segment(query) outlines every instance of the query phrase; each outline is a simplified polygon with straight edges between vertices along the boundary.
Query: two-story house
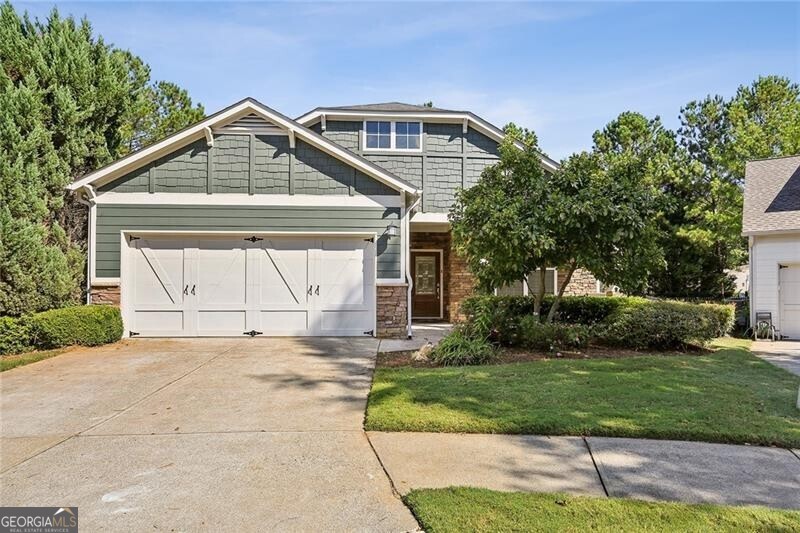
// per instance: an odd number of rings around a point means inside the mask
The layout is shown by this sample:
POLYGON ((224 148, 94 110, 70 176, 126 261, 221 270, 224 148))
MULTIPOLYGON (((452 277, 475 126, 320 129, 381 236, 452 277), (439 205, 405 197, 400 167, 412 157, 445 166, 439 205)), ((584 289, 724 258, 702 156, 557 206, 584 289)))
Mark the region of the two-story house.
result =
MULTIPOLYGON (((487 166, 496 163, 503 131, 472 113, 396 103, 315 109, 294 120, 252 99, 245 99, 167 138, 89 174, 69 185, 89 206, 88 294, 90 302, 120 304, 127 334, 147 336, 300 335, 411 336, 411 319, 456 320, 461 302, 473 291, 473 280, 463 260, 452 252, 447 214, 457 189, 473 185, 487 166)), ((589 273, 581 272, 570 283, 570 293, 595 293, 602 289, 589 273)), ((558 273, 552 270, 547 289, 551 292, 558 286, 558 273)), ((503 293, 525 293, 528 285, 503 288, 503 293)), ((554 171, 558 164, 543 155, 544 170, 554 171)))

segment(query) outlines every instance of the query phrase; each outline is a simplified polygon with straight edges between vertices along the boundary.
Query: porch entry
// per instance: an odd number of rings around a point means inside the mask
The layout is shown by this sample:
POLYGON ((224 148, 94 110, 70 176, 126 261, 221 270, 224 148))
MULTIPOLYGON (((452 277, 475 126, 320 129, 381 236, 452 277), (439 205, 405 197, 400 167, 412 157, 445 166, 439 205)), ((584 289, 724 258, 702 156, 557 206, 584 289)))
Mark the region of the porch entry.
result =
POLYGON ((411 250, 411 276, 413 283, 411 299, 412 307, 412 319, 439 319, 443 318, 442 281, 442 250, 419 250, 411 250))

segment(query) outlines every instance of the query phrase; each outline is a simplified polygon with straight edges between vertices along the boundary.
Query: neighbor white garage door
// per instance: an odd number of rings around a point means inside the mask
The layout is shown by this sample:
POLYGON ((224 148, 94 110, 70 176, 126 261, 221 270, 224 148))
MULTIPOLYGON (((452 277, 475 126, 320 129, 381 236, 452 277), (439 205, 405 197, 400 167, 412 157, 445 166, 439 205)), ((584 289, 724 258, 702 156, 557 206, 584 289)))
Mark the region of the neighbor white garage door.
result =
POLYGON ((779 280, 780 286, 780 333, 793 339, 800 339, 800 265, 780 266, 780 276, 779 280))
POLYGON ((170 238, 151 238, 142 236, 129 242, 127 267, 122 274, 122 303, 128 328, 134 334, 144 336, 241 336, 245 334, 308 336, 363 336, 375 328, 375 244, 360 237, 282 237, 170 238))

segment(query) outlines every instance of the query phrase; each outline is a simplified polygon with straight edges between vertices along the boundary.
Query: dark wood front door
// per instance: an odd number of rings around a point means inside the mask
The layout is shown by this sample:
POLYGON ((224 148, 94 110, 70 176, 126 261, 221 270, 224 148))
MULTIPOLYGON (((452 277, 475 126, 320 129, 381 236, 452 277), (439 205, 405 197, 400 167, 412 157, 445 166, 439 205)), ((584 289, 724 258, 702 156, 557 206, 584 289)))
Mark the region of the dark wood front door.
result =
POLYGON ((437 251, 412 251, 411 256, 411 274, 413 283, 412 294, 412 317, 437 319, 442 317, 441 308, 442 291, 441 282, 441 254, 437 251))

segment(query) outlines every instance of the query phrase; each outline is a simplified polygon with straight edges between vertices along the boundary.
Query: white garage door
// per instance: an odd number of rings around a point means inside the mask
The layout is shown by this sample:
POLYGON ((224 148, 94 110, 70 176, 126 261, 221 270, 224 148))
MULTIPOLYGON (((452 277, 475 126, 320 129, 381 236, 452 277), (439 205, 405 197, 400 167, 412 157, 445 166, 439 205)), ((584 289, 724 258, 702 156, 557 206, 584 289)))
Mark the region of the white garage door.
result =
POLYGON ((129 265, 123 274, 123 303, 129 330, 137 336, 240 336, 244 334, 331 336, 362 336, 374 330, 375 310, 375 244, 363 238, 327 236, 323 238, 290 237, 210 238, 154 238, 142 237, 129 241, 129 265))
POLYGON ((789 266, 781 266, 780 271, 780 331, 782 335, 795 339, 800 339, 800 265, 793 265, 789 266))

